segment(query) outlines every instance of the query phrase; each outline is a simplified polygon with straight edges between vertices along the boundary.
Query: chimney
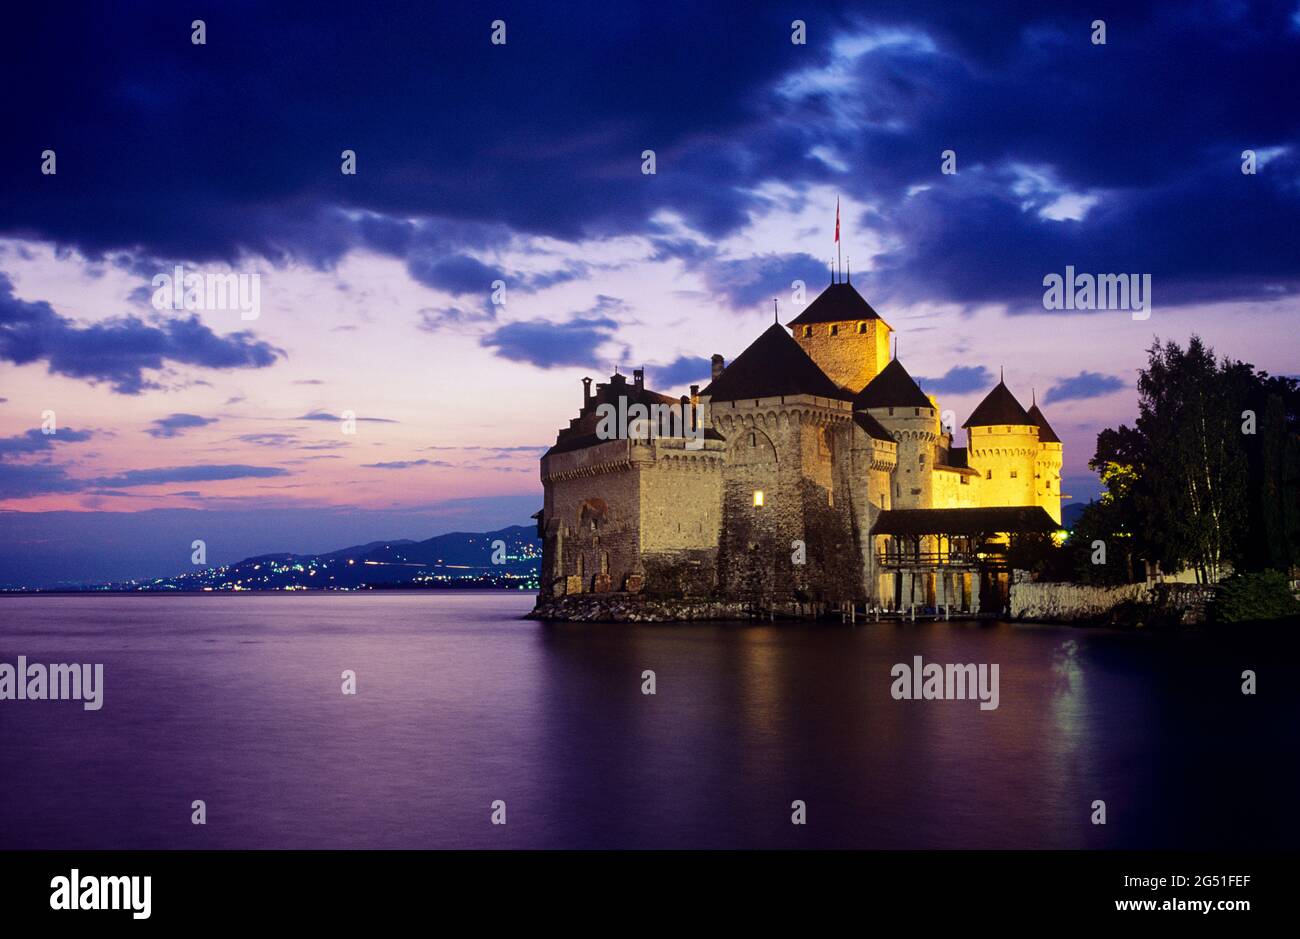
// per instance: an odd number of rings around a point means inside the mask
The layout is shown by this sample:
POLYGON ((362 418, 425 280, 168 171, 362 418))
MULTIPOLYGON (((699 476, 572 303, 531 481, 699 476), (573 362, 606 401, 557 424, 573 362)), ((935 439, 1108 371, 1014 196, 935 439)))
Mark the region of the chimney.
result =
POLYGON ((589 404, 591 397, 591 392, 592 378, 588 377, 584 377, 582 380, 584 391, 583 404, 584 408, 589 404))
POLYGON ((722 373, 725 367, 725 362, 722 354, 713 354, 711 358, 711 376, 712 380, 716 380, 722 373))
POLYGON ((638 390, 642 390, 644 387, 644 368, 634 369, 633 378, 634 387, 638 390))
POLYGON ((690 399, 693 404, 697 401, 699 393, 699 384, 692 384, 690 387, 690 399))

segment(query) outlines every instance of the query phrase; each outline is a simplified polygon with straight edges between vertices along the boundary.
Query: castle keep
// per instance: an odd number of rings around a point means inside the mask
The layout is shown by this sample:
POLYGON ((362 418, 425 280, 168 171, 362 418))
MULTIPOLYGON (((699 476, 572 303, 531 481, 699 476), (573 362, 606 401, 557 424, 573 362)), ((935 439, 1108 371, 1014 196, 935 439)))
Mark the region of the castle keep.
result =
POLYGON ((935 398, 924 393, 889 349, 892 329, 849 282, 833 283, 785 327, 774 323, 729 365, 715 354, 711 383, 678 400, 646 389, 642 370, 595 385, 584 379, 582 408, 540 460, 545 504, 537 516, 543 545, 542 598, 625 592, 663 598, 737 601, 772 610, 795 604, 827 607, 848 602, 881 608, 944 607, 957 611, 997 610, 1005 600, 1009 550, 1019 538, 1043 538, 1060 526, 1062 444, 1035 403, 1026 411, 1001 379, 964 423, 967 445, 959 448, 935 398), (611 430, 610 413, 640 417, 611 430), (662 420, 667 413, 684 414, 684 420, 662 420))

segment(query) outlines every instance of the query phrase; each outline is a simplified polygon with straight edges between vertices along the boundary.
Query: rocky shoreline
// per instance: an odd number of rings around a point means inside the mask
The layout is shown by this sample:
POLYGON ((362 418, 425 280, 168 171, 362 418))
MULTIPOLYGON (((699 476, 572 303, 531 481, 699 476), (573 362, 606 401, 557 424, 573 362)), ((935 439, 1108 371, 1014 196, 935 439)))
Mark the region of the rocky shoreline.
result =
MULTIPOLYGON (((1215 593, 1212 587, 1178 583, 1136 584, 1107 588, 1068 583, 1017 582, 1011 586, 1010 620, 1075 625, 1106 625, 1132 628, 1197 626, 1206 623, 1208 607, 1215 593)), ((629 592, 604 592, 540 597, 527 619, 580 622, 655 623, 743 620, 754 617, 751 603, 707 598, 664 598, 629 592)), ((813 618, 807 608, 794 615, 801 620, 813 618)), ((840 619, 839 612, 826 609, 824 618, 840 619)), ((979 614, 954 614, 954 618, 971 618, 979 614)))
POLYGON ((526 618, 544 620, 584 622, 636 622, 661 623, 718 620, 748 619, 750 605, 744 602, 701 599, 677 599, 655 598, 633 593, 594 593, 551 597, 539 596, 537 604, 526 618))

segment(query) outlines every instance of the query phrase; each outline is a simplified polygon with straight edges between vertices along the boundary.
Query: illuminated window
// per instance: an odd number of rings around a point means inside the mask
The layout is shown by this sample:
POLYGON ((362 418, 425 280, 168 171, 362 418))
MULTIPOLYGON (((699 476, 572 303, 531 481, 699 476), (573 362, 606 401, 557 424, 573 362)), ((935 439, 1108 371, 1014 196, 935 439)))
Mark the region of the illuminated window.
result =
POLYGON ((753 505, 756 507, 762 507, 764 504, 764 492, 761 490, 755 490, 753 493, 753 505))

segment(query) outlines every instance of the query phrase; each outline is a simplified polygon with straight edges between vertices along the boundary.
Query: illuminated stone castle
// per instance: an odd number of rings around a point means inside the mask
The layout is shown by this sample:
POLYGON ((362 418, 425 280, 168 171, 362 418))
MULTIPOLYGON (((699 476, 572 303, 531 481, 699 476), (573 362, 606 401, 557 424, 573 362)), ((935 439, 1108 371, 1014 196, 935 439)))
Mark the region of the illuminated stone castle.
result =
POLYGON ((892 609, 927 607, 974 611, 1002 604, 1008 574, 1007 547, 1022 537, 1044 537, 1060 525, 1062 445, 1036 404, 1026 411, 1001 379, 963 424, 968 445, 959 448, 935 398, 926 395, 889 350, 892 329, 849 282, 833 283, 785 327, 774 323, 729 365, 714 354, 711 383, 678 400, 646 389, 642 370, 595 385, 585 378, 582 409, 540 461, 545 505, 537 517, 543 544, 542 597, 625 592, 667 598, 712 598, 778 609, 787 604, 828 608, 848 602, 892 609), (600 423, 603 414, 635 406, 686 409, 686 425, 670 427, 643 422, 615 435, 600 423))

